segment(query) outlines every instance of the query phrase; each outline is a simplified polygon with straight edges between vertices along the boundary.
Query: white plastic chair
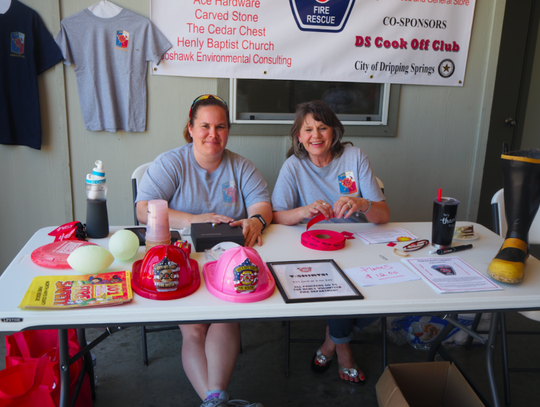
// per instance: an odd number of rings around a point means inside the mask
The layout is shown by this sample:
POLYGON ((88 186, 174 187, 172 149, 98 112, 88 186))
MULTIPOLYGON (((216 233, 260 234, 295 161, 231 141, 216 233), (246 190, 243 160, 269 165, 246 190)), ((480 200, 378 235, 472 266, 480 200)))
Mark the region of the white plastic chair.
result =
POLYGON ((383 182, 377 177, 376 176, 376 180, 378 184, 378 185, 382 191, 384 195, 384 190, 385 188, 383 182))
MULTIPOLYGON (((496 192, 492 198, 491 202, 493 214, 493 220, 495 232, 504 238, 506 235, 508 227, 507 224, 505 214, 504 193, 504 189, 500 189, 500 190, 496 192)), ((540 244, 540 217, 537 215, 531 225, 528 236, 530 244, 540 244)))
MULTIPOLYGON (((134 170, 131 177, 132 185, 133 202, 134 220, 134 224, 139 225, 137 217, 135 202, 137 195, 138 187, 139 183, 146 171, 148 167, 151 163, 150 162, 141 165, 134 170)), ((144 366, 148 366, 147 334, 148 333, 179 329, 179 326, 166 326, 162 327, 150 328, 145 326, 141 326, 143 359, 144 366)))
MULTIPOLYGON (((513 331, 506 331, 505 317, 501 318, 501 328, 503 352, 503 375, 505 384, 506 402, 510 405, 510 392, 508 374, 510 372, 540 372, 540 368, 509 368, 508 362, 506 334, 531 334, 531 332, 513 331)), ((505 239, 508 227, 505 214, 504 189, 501 189, 494 194, 491 201, 493 220, 493 230, 505 239)), ((531 225, 528 236, 529 240, 529 244, 540 244, 540 216, 537 215, 531 225)), ((520 314, 532 320, 540 322, 540 311, 521 311, 520 314)))
POLYGON ((135 202, 137 195, 138 189, 138 185, 148 167, 151 163, 150 162, 141 165, 134 170, 131 176, 132 186, 133 201, 134 219, 134 224, 139 225, 136 212, 135 202))

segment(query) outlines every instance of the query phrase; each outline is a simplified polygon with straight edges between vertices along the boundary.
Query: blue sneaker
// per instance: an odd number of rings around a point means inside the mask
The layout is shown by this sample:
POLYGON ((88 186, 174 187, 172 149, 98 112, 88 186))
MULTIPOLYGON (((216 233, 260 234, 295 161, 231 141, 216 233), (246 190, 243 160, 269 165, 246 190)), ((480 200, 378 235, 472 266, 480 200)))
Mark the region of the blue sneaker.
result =
POLYGON ((204 401, 203 402, 200 407, 224 407, 228 406, 229 396, 227 392, 225 391, 221 391, 218 397, 219 398, 214 398, 208 399, 204 401))

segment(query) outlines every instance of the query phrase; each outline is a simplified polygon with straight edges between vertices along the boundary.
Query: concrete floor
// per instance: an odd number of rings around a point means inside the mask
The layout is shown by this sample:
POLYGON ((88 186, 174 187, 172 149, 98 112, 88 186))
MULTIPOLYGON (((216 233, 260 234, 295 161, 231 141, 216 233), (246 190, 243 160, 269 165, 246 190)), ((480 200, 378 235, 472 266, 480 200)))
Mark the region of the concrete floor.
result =
MULTIPOLYGON (((318 345, 307 343, 296 343, 291 345, 291 373, 289 377, 285 377, 284 328, 280 320, 241 323, 243 347, 228 391, 232 397, 261 402, 265 407, 336 406, 377 407, 375 385, 382 372, 381 345, 352 345, 356 360, 367 376, 366 386, 354 387, 340 381, 335 361, 328 372, 322 375, 313 374, 309 366, 311 358, 318 345)), ((92 353, 96 356, 97 396, 94 407, 125 406, 164 407, 198 407, 201 402, 188 381, 181 365, 181 335, 179 330, 161 332, 148 334, 149 366, 145 367, 142 361, 140 327, 131 327, 116 333, 97 346, 92 353)), ((487 380, 485 372, 485 346, 477 345, 468 350, 461 346, 449 348, 450 352, 474 380, 479 388, 489 397, 487 380)), ((511 373, 512 405, 516 407, 535 405, 540 398, 540 373, 511 373)), ((511 365, 540 365, 540 336, 520 338, 512 334, 509 338, 511 365)), ((407 344, 399 346, 390 341, 388 351, 389 363, 419 362, 427 360, 427 351, 416 350, 407 344)), ((293 337, 323 337, 325 326, 324 320, 292 322, 293 337)), ((540 323, 532 321, 516 313, 507 313, 508 330, 521 329, 540 331, 540 323)), ((375 323, 356 336, 355 339, 380 339, 380 327, 375 323)), ((500 391, 503 396, 500 358, 498 354, 496 365, 500 391)), ((98 336, 104 331, 100 329, 87 329, 88 340, 98 336)), ((6 354, 3 340, 0 346, 0 358, 6 354)))
MULTIPOLYGON (((243 352, 239 357, 228 391, 232 397, 262 403, 267 407, 328 407, 349 406, 378 407, 375 390, 375 385, 382 372, 381 345, 353 345, 354 358, 367 377, 366 385, 359 387, 350 386, 339 379, 336 360, 326 374, 318 375, 311 371, 310 363, 319 343, 291 343, 291 372, 289 377, 285 377, 285 329, 281 321, 261 321, 241 323, 243 352)), ((149 366, 143 365, 140 327, 131 327, 115 333, 92 350, 97 362, 95 373, 97 381, 95 407, 199 407, 201 401, 189 383, 181 364, 181 348, 182 338, 179 329, 148 334, 149 366)), ((486 373, 486 347, 476 345, 467 351, 462 345, 446 348, 487 399, 491 401, 486 373)), ((540 335, 508 335, 509 367, 540 367, 540 335)), ((510 373, 512 407, 536 406, 540 399, 540 373, 510 373)), ((388 340, 388 363, 426 362, 428 352, 415 349, 408 344, 398 345, 388 340)), ((323 319, 291 322, 293 338, 320 338, 322 344, 326 325, 323 319)), ((540 324, 514 312, 506 314, 507 331, 526 330, 540 333, 540 324)), ((376 322, 356 335, 354 339, 380 341, 380 325, 376 322)), ((495 367, 501 403, 504 405, 500 348, 500 337, 498 337, 495 367)), ((87 337, 89 341, 104 333, 104 329, 87 329, 87 337)), ((7 333, 0 333, 0 358, 4 358, 6 352, 3 338, 7 333)), ((540 245, 531 245, 531 254, 540 259, 540 245)))

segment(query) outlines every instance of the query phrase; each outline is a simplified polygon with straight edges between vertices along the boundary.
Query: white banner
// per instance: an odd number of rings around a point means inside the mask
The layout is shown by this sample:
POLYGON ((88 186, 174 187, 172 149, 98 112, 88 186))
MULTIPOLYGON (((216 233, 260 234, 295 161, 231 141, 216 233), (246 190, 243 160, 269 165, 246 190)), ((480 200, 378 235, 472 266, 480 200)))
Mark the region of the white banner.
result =
POLYGON ((173 45, 153 72, 158 75, 172 75, 197 77, 314 80, 463 86, 475 5, 475 0, 151 0, 151 19, 173 45))

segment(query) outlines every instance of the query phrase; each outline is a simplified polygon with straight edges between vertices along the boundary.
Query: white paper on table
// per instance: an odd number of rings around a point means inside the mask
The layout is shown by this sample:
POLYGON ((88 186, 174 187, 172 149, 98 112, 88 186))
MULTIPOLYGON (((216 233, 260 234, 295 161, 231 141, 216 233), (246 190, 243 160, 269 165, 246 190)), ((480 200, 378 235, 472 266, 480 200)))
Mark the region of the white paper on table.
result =
POLYGON ((405 241, 417 240, 418 238, 414 235, 405 229, 399 228, 394 228, 392 229, 378 229, 356 232, 354 234, 363 241, 367 244, 372 244, 405 241))
POLYGON ((397 262, 393 263, 387 263, 378 265, 354 267, 342 270, 358 284, 364 287, 368 286, 389 284, 417 280, 421 279, 417 275, 401 263, 397 262))
POLYGON ((503 290, 500 286, 487 278, 459 257, 445 257, 443 258, 420 258, 402 259, 401 261, 410 267, 417 273, 438 293, 467 292, 495 290, 503 290))

